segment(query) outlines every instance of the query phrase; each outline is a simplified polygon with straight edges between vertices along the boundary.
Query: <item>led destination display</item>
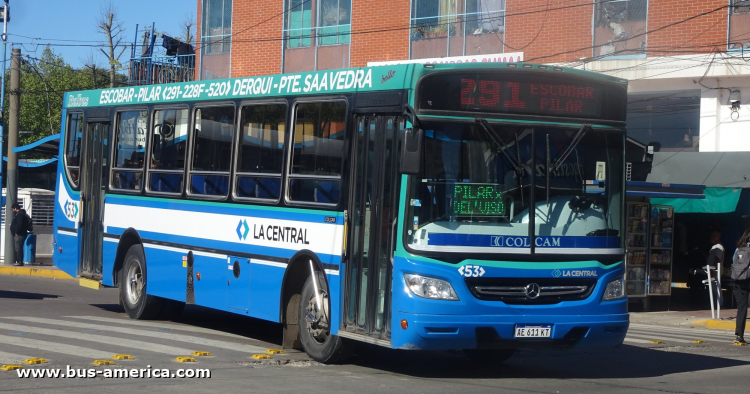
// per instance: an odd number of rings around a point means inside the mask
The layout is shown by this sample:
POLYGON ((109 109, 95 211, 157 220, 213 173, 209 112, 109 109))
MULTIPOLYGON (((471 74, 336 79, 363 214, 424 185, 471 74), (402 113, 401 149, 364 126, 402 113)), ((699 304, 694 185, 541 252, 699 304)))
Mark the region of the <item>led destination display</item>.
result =
POLYGON ((419 85, 419 110, 425 110, 549 116, 570 118, 624 120, 624 113, 615 106, 609 104, 619 96, 625 97, 624 92, 617 92, 618 87, 599 83, 589 80, 584 81, 561 74, 532 75, 526 74, 495 72, 484 72, 471 74, 441 74, 425 77, 419 85))
POLYGON ((502 190, 500 185, 492 184, 455 184, 453 194, 453 211, 456 216, 507 216, 506 207, 502 190))

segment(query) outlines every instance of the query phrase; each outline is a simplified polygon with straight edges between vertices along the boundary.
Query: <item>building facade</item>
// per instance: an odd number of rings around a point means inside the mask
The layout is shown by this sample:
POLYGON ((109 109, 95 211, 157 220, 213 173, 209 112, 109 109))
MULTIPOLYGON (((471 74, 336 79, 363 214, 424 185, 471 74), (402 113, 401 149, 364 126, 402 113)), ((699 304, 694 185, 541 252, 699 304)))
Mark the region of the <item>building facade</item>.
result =
POLYGON ((433 58, 457 58, 480 55, 522 54, 522 61, 555 64, 601 72, 629 80, 632 95, 629 125, 630 137, 653 146, 657 152, 709 152, 750 151, 750 138, 745 138, 746 123, 750 118, 750 84, 747 80, 750 37, 750 2, 735 0, 678 1, 674 0, 343 0, 198 0, 198 79, 210 79, 366 66, 372 62, 433 58))

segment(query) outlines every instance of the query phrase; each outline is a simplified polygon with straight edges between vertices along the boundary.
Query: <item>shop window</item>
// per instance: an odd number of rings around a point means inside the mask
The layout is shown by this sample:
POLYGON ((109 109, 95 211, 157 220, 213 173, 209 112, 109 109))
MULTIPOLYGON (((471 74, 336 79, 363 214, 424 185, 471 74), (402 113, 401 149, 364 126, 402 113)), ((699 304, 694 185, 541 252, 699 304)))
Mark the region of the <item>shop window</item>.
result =
POLYGON ((281 177, 285 143, 287 104, 268 104, 248 106, 241 108, 241 134, 237 160, 235 196, 241 198, 267 199, 275 201, 279 199, 281 187, 281 177))
POLYGON ((593 56, 645 56, 647 37, 646 33, 647 29, 648 0, 614 0, 616 1, 596 2, 594 9, 594 19, 593 56))
POLYGON ((327 204, 337 204, 339 200, 341 181, 346 111, 346 103, 342 101, 334 102, 310 103, 298 104, 295 109, 295 116, 291 165, 289 177, 289 196, 291 200, 327 204))
POLYGON ((77 187, 79 183, 81 150, 82 144, 81 146, 83 131, 83 113, 72 113, 68 115, 68 119, 66 132, 65 153, 65 162, 69 180, 73 187, 77 187))
POLYGON ((146 137, 148 110, 138 110, 117 113, 115 136, 115 147, 112 165, 113 168, 110 187, 116 189, 133 191, 142 189, 142 178, 144 166, 146 147, 146 137))
POLYGON ((628 137, 647 145, 653 146, 655 151, 669 152, 686 151, 698 151, 700 140, 700 91, 647 94, 633 94, 628 97, 627 129, 628 137))

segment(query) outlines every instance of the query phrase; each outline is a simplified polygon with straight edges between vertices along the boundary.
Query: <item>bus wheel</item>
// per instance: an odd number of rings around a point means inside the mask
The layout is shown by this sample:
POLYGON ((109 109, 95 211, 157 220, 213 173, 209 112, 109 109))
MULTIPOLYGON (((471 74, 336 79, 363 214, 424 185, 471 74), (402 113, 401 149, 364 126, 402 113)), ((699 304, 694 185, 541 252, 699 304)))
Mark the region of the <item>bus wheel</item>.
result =
POLYGON ((465 349, 464 354, 470 359, 475 362, 483 364, 500 364, 508 360, 516 351, 516 349, 465 349))
POLYGON ((315 360, 322 363, 334 363, 343 360, 347 355, 343 339, 335 335, 330 335, 330 306, 327 283, 324 276, 316 273, 319 299, 315 294, 315 286, 310 276, 305 283, 301 294, 299 312, 300 340, 306 353, 315 360), (320 302, 320 309, 317 302, 320 302))
POLYGON ((157 297, 151 296, 146 294, 146 284, 145 255, 141 245, 132 245, 126 254, 121 272, 120 289, 124 308, 129 317, 133 319, 151 319, 155 317, 159 314, 160 301, 157 297))

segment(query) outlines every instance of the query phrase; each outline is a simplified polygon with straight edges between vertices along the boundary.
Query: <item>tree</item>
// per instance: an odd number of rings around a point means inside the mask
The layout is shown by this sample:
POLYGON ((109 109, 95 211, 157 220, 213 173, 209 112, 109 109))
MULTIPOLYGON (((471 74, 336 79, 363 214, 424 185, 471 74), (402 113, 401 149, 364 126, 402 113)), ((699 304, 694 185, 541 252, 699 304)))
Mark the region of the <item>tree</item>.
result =
POLYGON ((180 37, 181 41, 189 44, 193 42, 195 38, 192 33, 193 30, 196 24, 196 18, 194 14, 185 14, 185 15, 180 25, 183 32, 184 36, 180 37))
POLYGON ((108 74, 98 61, 93 52, 91 52, 85 59, 81 59, 80 62, 84 64, 84 68, 80 72, 91 82, 89 89, 95 89, 106 86, 108 84, 102 84, 106 81, 109 81, 110 78, 108 74))
POLYGON ((100 15, 96 22, 97 30, 107 37, 107 51, 101 48, 100 49, 108 60, 110 71, 110 87, 115 87, 116 73, 121 66, 119 59, 126 49, 126 45, 121 45, 122 37, 125 30, 122 23, 117 20, 116 14, 118 11, 111 0, 103 4, 100 10, 100 15), (115 55, 118 48, 121 48, 119 54, 115 55))

